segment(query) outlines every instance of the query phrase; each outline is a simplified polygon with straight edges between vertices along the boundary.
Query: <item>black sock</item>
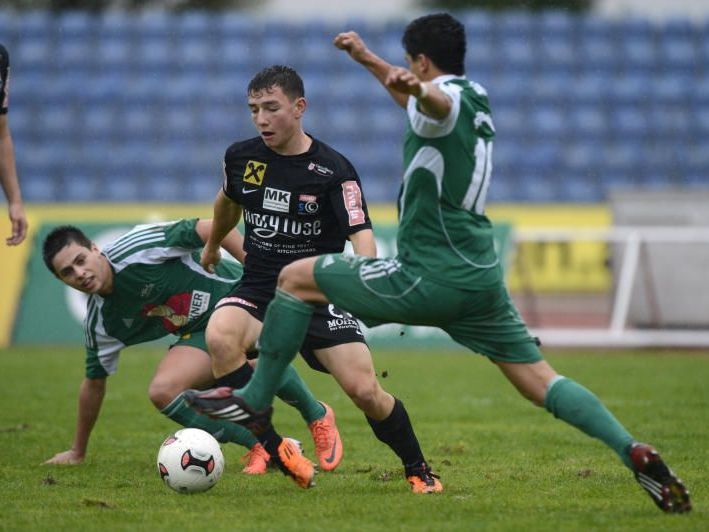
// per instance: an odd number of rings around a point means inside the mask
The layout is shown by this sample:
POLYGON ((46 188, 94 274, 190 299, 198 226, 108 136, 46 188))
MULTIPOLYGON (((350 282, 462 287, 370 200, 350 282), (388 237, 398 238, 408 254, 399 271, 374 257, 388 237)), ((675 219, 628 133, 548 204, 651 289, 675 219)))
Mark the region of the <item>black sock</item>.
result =
POLYGON ((281 437, 275 430, 272 425, 270 427, 256 437, 262 445, 266 450, 272 457, 278 457, 278 452, 277 454, 278 447, 282 441, 281 437))
POLYGON ((237 389, 242 388, 247 384, 253 374, 254 370, 248 362, 245 362, 242 366, 231 372, 216 379, 216 386, 226 386, 237 389))
POLYGON ((401 460, 405 468, 411 467, 419 465, 425 460, 420 447, 407 412, 403 404, 399 399, 395 398, 395 405, 390 415, 382 421, 377 421, 367 417, 367 420, 377 438, 390 447, 401 460))

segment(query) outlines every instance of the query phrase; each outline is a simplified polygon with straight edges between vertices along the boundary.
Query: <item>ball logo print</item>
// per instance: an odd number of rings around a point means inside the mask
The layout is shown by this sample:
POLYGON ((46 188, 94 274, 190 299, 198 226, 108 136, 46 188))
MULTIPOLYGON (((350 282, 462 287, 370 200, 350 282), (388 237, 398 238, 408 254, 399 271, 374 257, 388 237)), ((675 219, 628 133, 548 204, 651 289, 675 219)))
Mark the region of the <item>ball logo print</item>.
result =
POLYGON ((168 436, 160 447, 157 459, 158 473, 165 484, 178 493, 195 493, 205 491, 214 486, 221 476, 224 469, 224 458, 218 442, 213 436, 203 430, 192 428, 187 428, 178 431, 172 435, 168 436))

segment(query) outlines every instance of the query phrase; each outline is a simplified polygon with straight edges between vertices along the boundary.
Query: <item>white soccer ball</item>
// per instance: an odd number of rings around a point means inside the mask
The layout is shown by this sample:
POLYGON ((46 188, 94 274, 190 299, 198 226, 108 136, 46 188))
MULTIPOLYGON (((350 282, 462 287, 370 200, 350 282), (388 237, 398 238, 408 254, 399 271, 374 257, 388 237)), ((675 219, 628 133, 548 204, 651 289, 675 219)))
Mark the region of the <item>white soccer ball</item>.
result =
POLYGON ((200 429, 192 428, 185 428, 178 431, 166 438, 160 447, 157 459, 157 465, 160 476, 167 486, 180 493, 193 493, 205 491, 213 487, 223 473, 225 462, 219 443, 212 435, 200 429))

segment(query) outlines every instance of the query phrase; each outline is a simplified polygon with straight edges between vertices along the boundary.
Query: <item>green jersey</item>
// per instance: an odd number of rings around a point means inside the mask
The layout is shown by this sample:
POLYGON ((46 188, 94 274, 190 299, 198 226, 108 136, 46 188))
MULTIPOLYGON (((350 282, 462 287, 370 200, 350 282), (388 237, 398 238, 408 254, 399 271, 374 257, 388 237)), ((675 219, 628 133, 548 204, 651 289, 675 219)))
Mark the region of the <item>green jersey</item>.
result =
POLYGON ((221 260, 213 274, 205 272, 199 262, 199 251, 204 245, 195 230, 197 219, 156 224, 139 225, 104 248, 102 253, 108 260, 114 273, 112 293, 106 296, 92 294, 87 301, 87 312, 84 322, 87 355, 86 362, 86 377, 101 378, 116 372, 120 350, 124 347, 158 339, 173 334, 180 336, 204 330, 212 310, 218 301, 232 290, 242 273, 242 265, 232 261, 221 260))
POLYGON ((489 288, 502 281, 502 272, 493 242, 492 225, 484 213, 485 201, 491 174, 492 141, 495 132, 486 91, 478 84, 457 76, 447 75, 436 78, 433 83, 451 98, 452 106, 449 116, 438 121, 420 112, 415 98, 409 98, 407 112, 409 121, 404 144, 404 177, 399 199, 399 227, 397 240, 399 260, 413 272, 451 287, 476 290, 489 288))

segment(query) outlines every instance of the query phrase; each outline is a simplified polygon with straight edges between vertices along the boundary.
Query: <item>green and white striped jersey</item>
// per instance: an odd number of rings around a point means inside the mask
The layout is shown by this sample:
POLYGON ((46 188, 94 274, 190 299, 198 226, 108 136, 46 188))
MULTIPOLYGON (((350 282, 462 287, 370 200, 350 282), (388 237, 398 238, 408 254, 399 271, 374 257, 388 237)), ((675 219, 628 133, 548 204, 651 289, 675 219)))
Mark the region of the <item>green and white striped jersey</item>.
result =
POLYGON ((432 81, 452 99, 452 108, 449 116, 439 121, 419 112, 416 98, 410 97, 407 108, 409 122, 404 143, 404 177, 399 198, 399 227, 397 240, 399 260, 414 272, 449 286, 475 290, 489 288, 502 280, 502 272, 493 242, 492 225, 483 212, 492 170, 492 142, 495 132, 486 91, 479 84, 460 77, 445 74, 432 81))
POLYGON ((204 245, 195 230, 197 219, 163 223, 139 225, 104 248, 102 253, 109 261, 114 273, 112 293, 104 297, 97 294, 89 296, 84 324, 87 356, 86 361, 86 377, 101 378, 116 372, 120 350, 124 347, 154 340, 172 334, 180 336, 205 329, 210 314, 217 302, 232 290, 242 273, 242 265, 233 261, 221 260, 214 274, 206 273, 199 263, 199 252, 204 245))

